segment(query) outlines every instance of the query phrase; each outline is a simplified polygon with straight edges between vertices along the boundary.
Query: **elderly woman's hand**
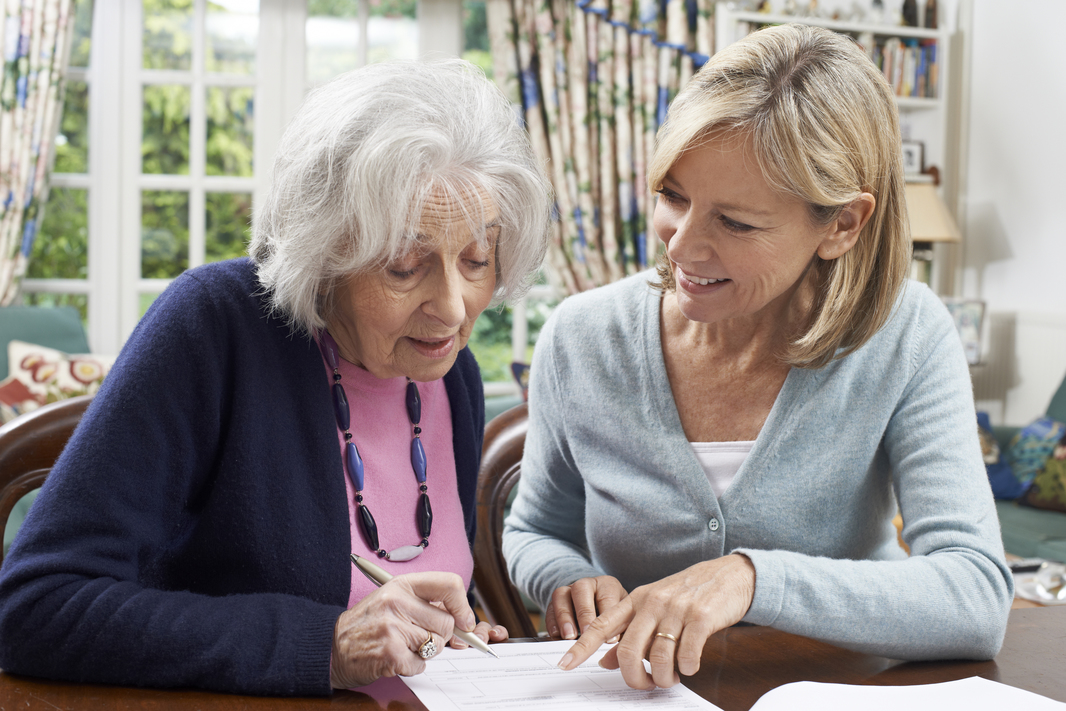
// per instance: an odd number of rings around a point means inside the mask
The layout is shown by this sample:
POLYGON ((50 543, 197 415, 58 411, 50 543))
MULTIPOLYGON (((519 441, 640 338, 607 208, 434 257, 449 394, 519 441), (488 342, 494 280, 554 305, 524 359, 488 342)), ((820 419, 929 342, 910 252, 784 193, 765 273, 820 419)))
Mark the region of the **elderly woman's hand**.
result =
MULTIPOLYGON (((461 578, 453 573, 424 572, 398 576, 364 598, 353 607, 340 615, 335 626, 331 662, 331 685, 335 688, 350 688, 367 684, 381 677, 416 675, 425 669, 425 661, 419 654, 420 647, 431 637, 440 650, 453 635, 454 628, 475 632, 475 616, 468 603, 461 578)), ((483 629, 484 639, 488 639, 491 631, 483 629)))
POLYGON ((603 657, 601 665, 609 669, 620 668, 627 684, 633 688, 671 687, 680 681, 677 672, 689 676, 698 672, 704 646, 710 635, 741 620, 751 605, 755 588, 755 568, 747 556, 733 554, 717 559, 697 564, 657 582, 636 589, 618 604, 597 617, 587 628, 579 641, 564 656, 558 666, 568 670, 581 664, 606 641, 624 631, 623 640, 603 657), (645 657, 651 663, 652 673, 649 677, 643 664, 645 657))
POLYGON ((554 592, 545 613, 545 626, 550 638, 574 639, 585 631, 595 618, 619 603, 627 594, 619 581, 612 576, 603 575, 592 578, 581 578, 570 585, 557 588, 554 592))

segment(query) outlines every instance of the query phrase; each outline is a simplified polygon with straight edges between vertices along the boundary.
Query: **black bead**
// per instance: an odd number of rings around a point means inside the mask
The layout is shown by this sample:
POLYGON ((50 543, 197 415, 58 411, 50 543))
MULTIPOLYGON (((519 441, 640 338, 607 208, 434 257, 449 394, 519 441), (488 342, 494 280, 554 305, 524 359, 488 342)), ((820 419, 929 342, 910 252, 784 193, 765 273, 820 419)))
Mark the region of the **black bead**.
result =
POLYGON ((355 500, 359 503, 362 503, 363 499, 363 496, 360 494, 356 494, 355 500))
POLYGON ((421 484, 419 488, 420 488, 420 491, 424 493, 428 491, 428 488, 426 484, 421 484))
POLYGON ((344 431, 344 438, 346 441, 350 441, 353 437, 350 431, 346 431, 345 433, 344 431))
POLYGON ((379 558, 385 558, 387 554, 383 549, 379 549, 376 553, 379 558))
POLYGON ((415 426, 413 431, 416 436, 421 434, 423 429, 419 428, 421 427, 415 426))
POLYGON ((409 380, 407 384, 406 393, 406 404, 409 416, 410 422, 415 425, 419 424, 421 413, 421 404, 419 391, 415 383, 409 380))
POLYGON ((333 375, 333 379, 336 383, 337 382, 341 381, 342 377, 340 373, 335 371, 333 375))
POLYGON ((426 540, 430 536, 433 516, 429 496, 425 493, 421 493, 419 499, 417 514, 419 529, 422 537, 426 540))
POLYGON ((422 548, 427 548, 429 544, 429 539, 427 538, 423 538, 420 544, 422 548))
POLYGON ((378 533, 375 521, 370 511, 366 506, 361 505, 358 507, 360 528, 369 547, 374 550, 379 549, 378 540, 378 533))
POLYGON ((343 387, 338 383, 332 385, 335 415, 338 426, 342 431, 348 430, 350 426, 350 414, 349 405, 343 387))

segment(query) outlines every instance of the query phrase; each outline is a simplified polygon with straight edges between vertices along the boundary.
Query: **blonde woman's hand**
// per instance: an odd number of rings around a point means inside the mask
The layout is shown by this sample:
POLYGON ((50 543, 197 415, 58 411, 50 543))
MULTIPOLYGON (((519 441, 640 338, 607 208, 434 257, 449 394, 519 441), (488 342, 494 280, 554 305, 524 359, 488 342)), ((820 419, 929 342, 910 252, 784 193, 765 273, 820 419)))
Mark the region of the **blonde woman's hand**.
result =
POLYGON ((620 668, 627 685, 638 690, 673 686, 679 682, 679 673, 690 677, 699 670, 703 648, 710 635, 741 620, 750 607, 755 591, 755 569, 750 560, 741 554, 732 554, 718 559, 697 564, 664 579, 639 588, 590 623, 580 639, 560 660, 560 669, 573 669, 586 660, 606 641, 624 632, 623 639, 602 658, 600 665, 609 669, 620 668), (643 659, 650 661, 652 674, 647 674, 643 659))
POLYGON ((550 637, 557 639, 574 639, 584 632, 596 617, 618 604, 627 594, 619 581, 614 577, 605 575, 592 578, 582 578, 569 585, 558 588, 553 592, 551 600, 545 613, 545 627, 550 637))

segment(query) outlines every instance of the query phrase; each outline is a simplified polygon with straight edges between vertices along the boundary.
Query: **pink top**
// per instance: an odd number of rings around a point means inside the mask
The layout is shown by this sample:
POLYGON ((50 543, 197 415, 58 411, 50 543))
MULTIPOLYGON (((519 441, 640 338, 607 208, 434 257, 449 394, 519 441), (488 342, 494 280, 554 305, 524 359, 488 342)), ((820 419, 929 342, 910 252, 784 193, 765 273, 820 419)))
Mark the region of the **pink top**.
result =
MULTIPOLYGON (((373 515, 377 525, 380 547, 388 551, 420 542, 416 513, 419 488, 410 460, 412 429, 405 405, 406 378, 379 379, 365 370, 342 359, 339 368, 351 413, 351 433, 364 463, 363 503, 373 515)), ((418 383, 422 403, 421 436, 427 459, 427 484, 433 512, 433 520, 429 546, 415 559, 403 563, 380 559, 366 544, 358 527, 353 485, 343 466, 336 474, 344 478, 347 495, 352 553, 369 558, 392 575, 426 571, 449 571, 459 574, 467 590, 470 585, 473 563, 457 488, 453 448, 450 406, 443 379, 427 383, 418 383)), ((376 588, 353 564, 349 609, 376 588)), ((343 432, 336 430, 343 463, 345 454, 343 432)), ((323 359, 329 382, 332 383, 332 371, 323 359)))

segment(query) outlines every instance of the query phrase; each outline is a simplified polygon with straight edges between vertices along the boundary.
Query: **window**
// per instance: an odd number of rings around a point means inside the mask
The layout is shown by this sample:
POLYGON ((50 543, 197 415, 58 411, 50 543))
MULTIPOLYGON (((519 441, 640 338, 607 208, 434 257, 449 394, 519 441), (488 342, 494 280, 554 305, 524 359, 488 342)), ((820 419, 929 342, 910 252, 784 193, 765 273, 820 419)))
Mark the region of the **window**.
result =
MULTIPOLYGON (((265 189, 273 151, 285 125, 309 89, 350 68, 389 58, 412 58, 432 52, 463 55, 490 70, 484 1, 438 0, 172 0, 76 0, 76 34, 66 84, 64 113, 45 218, 23 286, 24 302, 36 304, 73 304, 81 310, 94 352, 116 353, 154 298, 184 269, 245 253, 252 206, 265 189)), ((508 309, 484 316, 472 346, 484 364, 486 379, 509 380, 509 360, 527 358, 528 334, 539 331, 539 315, 529 328, 508 309)), ((514 313, 540 313, 541 307, 522 305, 514 313)), ((505 385, 495 391, 514 391, 505 385)))

